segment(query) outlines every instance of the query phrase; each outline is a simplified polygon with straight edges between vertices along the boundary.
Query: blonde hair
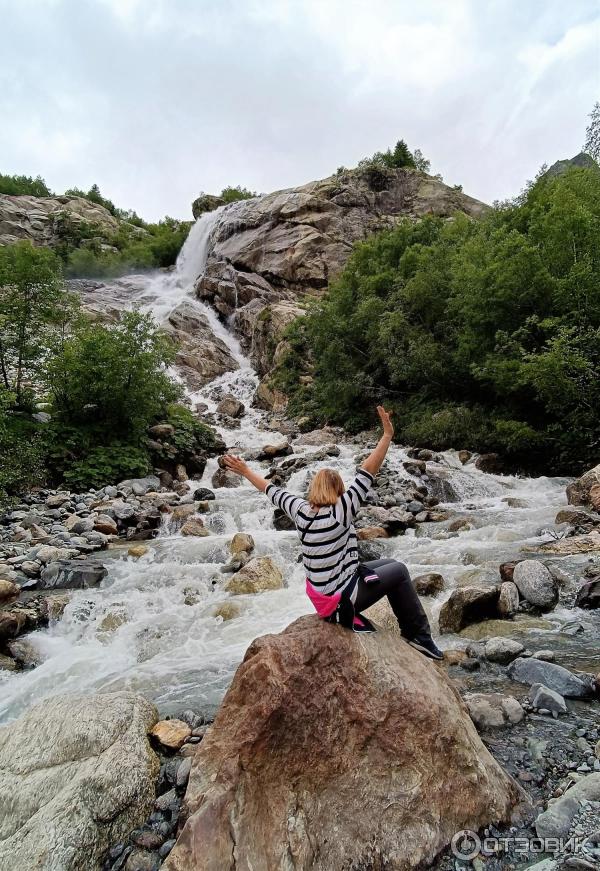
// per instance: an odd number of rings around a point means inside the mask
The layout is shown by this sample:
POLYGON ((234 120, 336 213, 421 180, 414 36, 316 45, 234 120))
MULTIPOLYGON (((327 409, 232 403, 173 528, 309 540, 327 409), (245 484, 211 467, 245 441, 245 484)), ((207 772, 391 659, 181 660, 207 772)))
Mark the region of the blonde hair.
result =
POLYGON ((323 506, 335 504, 339 498, 345 491, 344 483, 340 475, 335 471, 331 469, 322 469, 316 473, 310 485, 308 495, 308 500, 312 508, 319 508, 323 506))

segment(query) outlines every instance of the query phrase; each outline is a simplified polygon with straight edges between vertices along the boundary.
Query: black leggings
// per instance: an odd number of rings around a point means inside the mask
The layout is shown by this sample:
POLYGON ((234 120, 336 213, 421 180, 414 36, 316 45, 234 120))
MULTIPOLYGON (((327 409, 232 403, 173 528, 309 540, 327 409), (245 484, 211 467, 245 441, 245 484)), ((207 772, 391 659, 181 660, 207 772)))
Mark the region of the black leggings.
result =
POLYGON ((420 635, 430 636, 431 632, 428 620, 405 565, 393 559, 381 559, 361 564, 378 574, 379 580, 366 582, 359 577, 355 605, 355 612, 360 613, 387 595, 391 607, 397 619, 403 636, 410 639, 420 635))

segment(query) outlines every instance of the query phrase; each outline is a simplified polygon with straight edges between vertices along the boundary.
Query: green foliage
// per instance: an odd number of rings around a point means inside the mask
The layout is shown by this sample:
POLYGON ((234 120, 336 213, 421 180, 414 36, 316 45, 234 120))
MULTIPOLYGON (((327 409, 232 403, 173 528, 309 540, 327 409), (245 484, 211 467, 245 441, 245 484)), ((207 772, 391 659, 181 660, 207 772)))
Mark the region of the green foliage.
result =
POLYGON ((63 477, 64 482, 74 491, 83 491, 91 487, 100 488, 110 482, 115 483, 131 478, 143 477, 151 471, 148 453, 142 447, 117 441, 105 446, 91 446, 82 459, 75 459, 65 471, 63 477))
POLYGON ((53 195, 39 174, 35 179, 22 175, 5 175, 0 173, 0 194, 6 194, 15 196, 22 195, 26 195, 38 197, 49 197, 53 195))
POLYGON ((238 185, 234 187, 230 186, 225 187, 221 192, 220 197, 227 203, 229 203, 241 200, 253 198, 257 196, 256 192, 251 191, 238 185))
POLYGON ((290 348, 274 376, 279 387, 291 395, 291 409, 319 422, 331 421, 356 430, 372 424, 371 407, 382 400, 394 407, 398 438, 442 449, 449 446, 502 451, 518 467, 570 472, 597 461, 600 427, 600 172, 576 168, 556 178, 540 177, 513 204, 503 204, 477 223, 458 213, 450 223, 430 216, 416 223, 406 221, 357 245, 341 277, 330 288, 329 294, 288 330, 290 348))
POLYGON ((586 130, 586 139, 583 147, 583 151, 591 156, 598 162, 600 162, 600 102, 596 101, 590 115, 590 122, 586 130))
MULTIPOLYGON (((416 149, 413 155, 404 140, 399 140, 392 151, 389 147, 385 152, 377 152, 371 157, 362 159, 358 165, 358 169, 367 180, 372 190, 377 191, 385 190, 388 186, 392 170, 400 168, 411 168, 426 172, 430 171, 430 161, 425 158, 420 149, 416 149)), ((338 168, 338 175, 340 171, 344 168, 338 168)))
POLYGON ((65 196, 81 197, 104 207, 111 214, 116 217, 120 217, 122 213, 115 205, 112 201, 102 196, 98 184, 93 184, 87 192, 75 187, 65 191, 65 196))
POLYGON ((16 406, 23 407, 27 379, 34 375, 43 356, 50 332, 63 324, 74 303, 73 297, 63 290, 60 260, 48 249, 34 247, 27 241, 0 248, 0 377, 5 390, 14 393, 16 406))
POLYGON ((5 507, 15 496, 28 487, 41 482, 44 476, 43 447, 39 429, 29 416, 15 410, 15 396, 0 388, 0 508, 5 507))

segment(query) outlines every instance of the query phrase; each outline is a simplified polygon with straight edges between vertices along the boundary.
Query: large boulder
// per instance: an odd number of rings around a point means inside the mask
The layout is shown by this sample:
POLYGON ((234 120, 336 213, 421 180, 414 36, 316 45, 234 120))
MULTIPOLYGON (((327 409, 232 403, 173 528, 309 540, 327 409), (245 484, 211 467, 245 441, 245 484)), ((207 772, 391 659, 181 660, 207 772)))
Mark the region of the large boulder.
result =
POLYGON ((516 564, 513 574, 513 581, 522 597, 527 601, 544 611, 550 610, 555 606, 558 599, 558 592, 556 583, 547 567, 541 562, 537 560, 523 560, 516 564))
POLYGON ((427 863, 463 828, 476 830, 491 822, 509 821, 516 806, 527 800, 520 788, 501 768, 481 742, 462 699, 444 669, 423 657, 395 634, 381 630, 371 636, 358 635, 310 616, 298 619, 280 634, 261 637, 251 644, 215 719, 195 754, 185 800, 186 822, 163 871, 209 871, 234 867, 262 869, 293 868, 297 871, 363 868, 409 869, 427 863))
POLYGON ((185 299, 169 314, 164 328, 173 338, 177 345, 176 363, 190 389, 197 390, 224 373, 238 369, 240 365, 222 338, 214 333, 206 316, 193 300, 185 299))
POLYGON ((572 505, 592 506, 591 495, 591 491, 594 486, 600 484, 600 464, 587 471, 579 478, 569 484, 566 489, 568 503, 572 505))
POLYGON ((280 589, 284 586, 282 573, 270 557, 263 556, 250 559, 241 569, 234 574, 225 587, 227 591, 236 594, 247 594, 261 592, 268 590, 280 589))
POLYGON ((537 835, 541 838, 567 838, 570 833, 572 822, 582 809, 582 803, 595 802, 600 802, 600 772, 590 774, 578 781, 543 812, 539 815, 535 823, 537 835))
POLYGON ((67 195, 50 197, 16 196, 0 194, 0 245, 10 245, 25 239, 37 245, 54 247, 64 240, 64 233, 67 226, 94 226, 99 236, 109 237, 115 234, 120 224, 104 207, 85 198, 67 195))
POLYGON ((153 807, 159 760, 148 744, 147 732, 157 720, 156 709, 142 697, 128 691, 84 697, 66 696, 53 697, 35 706, 15 722, 0 728, 0 868, 4 871, 15 869, 56 869, 62 871, 98 871, 104 852, 143 822, 153 807))
POLYGON ((48 564, 42 571, 37 587, 41 589, 57 588, 72 589, 87 588, 96 586, 107 576, 107 568, 101 563, 92 559, 87 560, 73 559, 63 559, 48 564))

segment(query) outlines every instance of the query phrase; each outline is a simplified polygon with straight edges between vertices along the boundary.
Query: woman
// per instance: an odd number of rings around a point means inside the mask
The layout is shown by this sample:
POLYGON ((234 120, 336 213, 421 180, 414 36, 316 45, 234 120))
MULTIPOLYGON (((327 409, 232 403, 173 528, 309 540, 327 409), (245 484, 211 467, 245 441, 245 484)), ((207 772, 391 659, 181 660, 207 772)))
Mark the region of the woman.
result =
POLYGON ((307 500, 289 493, 269 482, 251 470, 243 460, 230 454, 223 457, 227 468, 244 477, 293 520, 302 544, 303 563, 307 574, 307 592, 320 616, 358 631, 373 631, 373 627, 361 613, 386 595, 398 621, 402 634, 413 647, 433 659, 442 659, 443 655, 433 641, 427 617, 412 584, 407 568, 397 560, 385 559, 359 564, 356 533, 353 522, 384 460, 394 433, 390 416, 382 406, 377 409, 383 428, 383 435, 374 450, 362 464, 347 491, 339 474, 331 469, 319 470, 311 483, 307 500))

